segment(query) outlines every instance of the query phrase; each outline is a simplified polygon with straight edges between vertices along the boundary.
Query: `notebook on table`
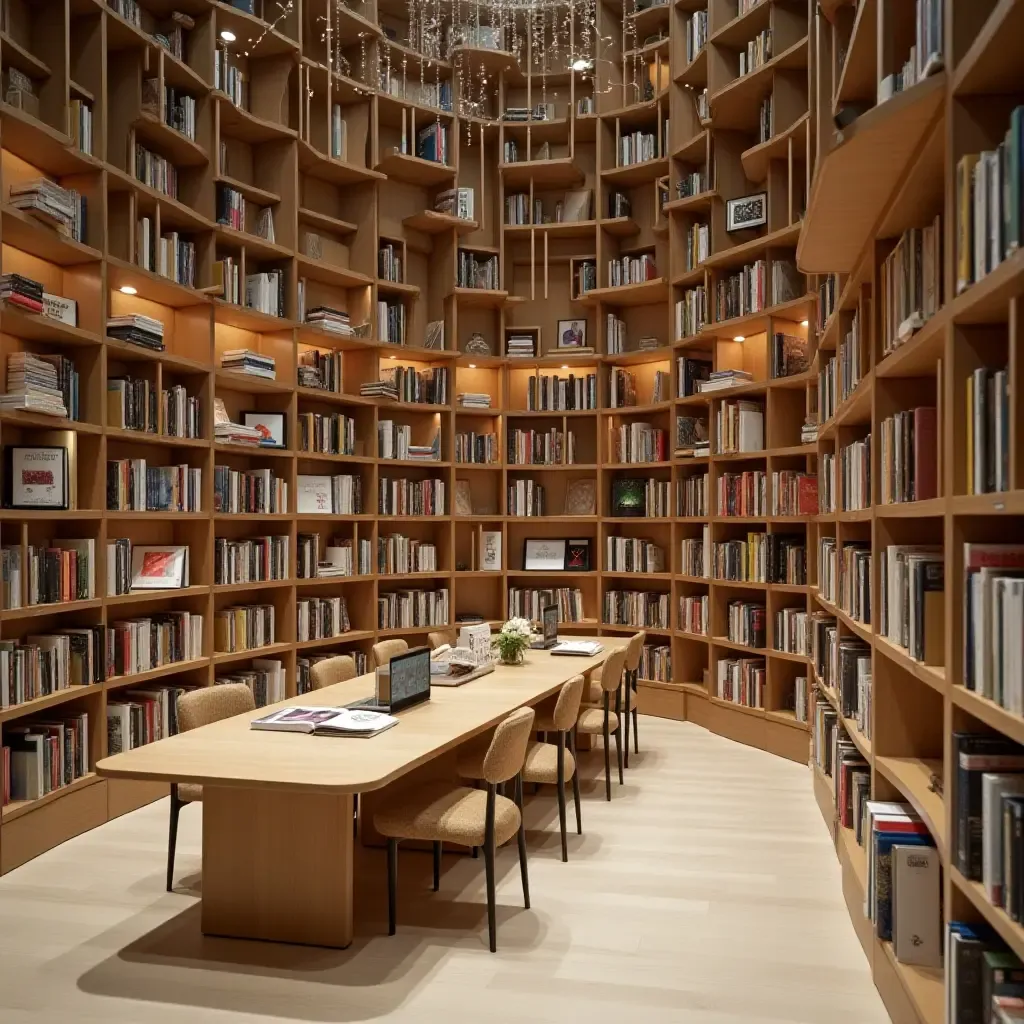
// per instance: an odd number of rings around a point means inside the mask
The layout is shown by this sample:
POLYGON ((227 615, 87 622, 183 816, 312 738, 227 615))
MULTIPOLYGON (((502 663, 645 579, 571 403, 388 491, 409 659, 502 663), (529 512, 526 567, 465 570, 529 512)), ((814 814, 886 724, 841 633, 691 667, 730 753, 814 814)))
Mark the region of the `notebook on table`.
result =
POLYGON ((269 731, 296 732, 319 735, 366 737, 373 736, 398 724, 399 719, 379 712, 332 707, 295 706, 279 709, 250 723, 251 729, 269 731))
POLYGON ((587 640, 577 640, 569 641, 562 641, 550 650, 550 654, 572 656, 591 657, 603 652, 603 645, 597 641, 587 640))

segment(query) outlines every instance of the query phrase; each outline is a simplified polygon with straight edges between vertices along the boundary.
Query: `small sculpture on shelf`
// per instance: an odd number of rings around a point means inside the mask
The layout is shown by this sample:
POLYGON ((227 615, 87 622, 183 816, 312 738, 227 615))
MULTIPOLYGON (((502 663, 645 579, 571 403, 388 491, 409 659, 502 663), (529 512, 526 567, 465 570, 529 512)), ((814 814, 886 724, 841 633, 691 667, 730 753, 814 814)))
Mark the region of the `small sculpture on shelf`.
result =
POLYGON ((474 332, 466 342, 465 353, 474 355, 487 356, 491 355, 491 349, 489 344, 481 333, 474 332))

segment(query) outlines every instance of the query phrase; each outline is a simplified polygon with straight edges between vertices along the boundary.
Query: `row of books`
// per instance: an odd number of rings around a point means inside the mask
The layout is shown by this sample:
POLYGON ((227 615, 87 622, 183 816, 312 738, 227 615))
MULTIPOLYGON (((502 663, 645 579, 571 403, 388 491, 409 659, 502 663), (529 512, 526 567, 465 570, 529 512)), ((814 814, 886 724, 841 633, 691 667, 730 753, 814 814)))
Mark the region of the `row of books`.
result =
POLYGON ((739 473, 722 473, 716 483, 717 505, 717 515, 722 516, 732 516, 747 517, 767 515, 767 474, 763 471, 746 471, 739 473))
POLYGON ((705 579, 710 578, 713 561, 711 552, 710 527, 705 524, 701 529, 700 537, 684 537, 680 543, 680 574, 688 576, 705 579))
POLYGON ((840 475, 842 511, 855 511, 868 508, 872 500, 870 464, 871 460, 871 435, 839 449, 839 464, 838 471, 840 475))
POLYGON ((933 316, 938 312, 942 304, 942 216, 937 214, 931 224, 906 230, 882 264, 879 277, 879 305, 882 319, 881 330, 883 353, 887 355, 902 345, 933 316))
POLYGON ((66 189, 47 177, 12 183, 9 188, 9 205, 18 210, 26 212, 36 219, 55 229, 59 234, 82 243, 87 239, 87 197, 72 189, 66 189))
POLYGON ((152 220, 148 217, 142 217, 136 223, 136 264, 145 270, 156 273, 177 283, 191 287, 195 287, 196 245, 175 231, 156 236, 152 220))
MULTIPOLYGON (((454 446, 455 462, 459 464, 494 464, 500 461, 500 450, 498 437, 497 433, 478 433, 473 430, 456 433, 454 446)), ((510 449, 513 443, 510 439, 510 449)))
POLYGON ((185 611, 154 614, 117 622, 107 628, 105 640, 106 679, 114 679, 130 676, 168 665, 197 659, 203 656, 203 616, 185 611))
POLYGON ((491 290, 500 289, 499 259, 497 255, 485 256, 467 249, 460 248, 458 252, 456 282, 458 287, 491 290))
POLYGON ((622 590, 607 590, 603 597, 603 611, 602 620, 605 624, 633 626, 639 628, 671 628, 671 594, 661 592, 622 590))
POLYGON ((582 622, 584 615, 582 591, 578 588, 565 587, 545 589, 537 589, 510 587, 508 591, 508 616, 519 617, 535 621, 541 621, 543 609, 552 605, 558 606, 558 618, 560 623, 582 622))
POLYGON ((299 534, 297 540, 296 572, 299 579, 339 577, 349 577, 355 575, 366 575, 372 573, 372 542, 368 537, 357 540, 334 537, 321 549, 320 534, 299 534))
POLYGON ((353 658, 357 675, 365 674, 368 669, 368 659, 366 653, 358 649, 330 652, 296 658, 296 678, 297 694, 301 695, 310 692, 314 689, 311 678, 311 670, 314 665, 336 654, 343 653, 353 658))
POLYGON ((882 421, 880 428, 880 500, 883 504, 926 500, 937 497, 938 471, 936 407, 918 407, 910 410, 898 412, 882 421))
POLYGON ((178 730, 177 698, 189 690, 180 687, 160 686, 149 690, 129 691, 108 702, 106 709, 107 755, 111 756, 176 734, 178 730))
POLYGON ((627 255, 617 259, 609 260, 607 265, 608 287, 617 287, 641 283, 655 279, 659 275, 653 254, 646 253, 634 256, 627 255))
POLYGON ((805 609, 797 607, 779 609, 775 614, 773 624, 772 644, 773 649, 803 656, 809 656, 811 652, 811 617, 805 609))
POLYGON ((356 426, 355 419, 340 413, 328 414, 299 412, 297 416, 299 431, 299 450, 303 452, 338 455, 354 455, 356 451, 356 426))
POLYGON ((526 394, 528 411, 568 411, 597 409, 598 400, 597 389, 597 374, 593 373, 581 376, 570 373, 566 378, 557 374, 532 376, 528 377, 526 394))
POLYGON ((313 348, 301 350, 297 363, 297 382, 300 387, 313 388, 339 394, 343 392, 343 352, 330 350, 324 351, 313 348))
POLYGON ((763 29, 753 39, 747 42, 745 49, 739 51, 739 69, 738 73, 740 77, 767 63, 772 57, 772 34, 770 29, 763 29))
POLYGON ((720 658, 717 663, 715 696, 720 700, 751 708, 763 708, 764 691, 767 681, 767 672, 764 658, 720 658))
POLYGON ((270 535, 235 540, 219 537, 215 538, 214 557, 214 584, 219 585, 234 585, 287 579, 290 571, 289 553, 290 539, 287 535, 270 535))
POLYGON ((263 469, 240 471, 227 466, 215 466, 214 477, 214 512, 225 514, 286 514, 288 510, 288 483, 284 478, 276 477, 273 470, 263 469))
POLYGON ((682 595, 679 600, 679 614, 678 629, 695 635, 706 636, 710 635, 710 600, 707 594, 702 595, 682 595))
POLYGON ((509 432, 507 456, 510 465, 552 465, 573 464, 576 460, 575 432, 551 428, 546 431, 514 429, 509 432))
POLYGON ((254 702, 258 708, 281 701, 285 696, 285 672, 283 664, 275 659, 253 659, 247 668, 236 670, 229 675, 220 675, 215 678, 215 685, 232 684, 239 684, 247 686, 252 691, 254 702))
POLYGON ((202 469, 185 464, 174 466, 147 466, 147 459, 107 460, 107 511, 201 512, 202 469))
POLYGON ((406 337, 406 312, 404 303, 400 300, 379 299, 377 305, 377 325, 378 335, 381 341, 393 344, 404 345, 406 337))
POLYGON ((871 547, 864 542, 846 541, 840 546, 835 537, 823 536, 819 538, 818 561, 819 593, 827 601, 838 606, 844 613, 865 625, 871 625, 871 547))
POLYGON ((545 487, 531 479, 518 479, 508 484, 507 489, 507 515, 521 517, 541 517, 545 515, 545 487))
POLYGON ((709 474, 705 472, 684 477, 677 480, 677 492, 676 515, 683 517, 705 517, 709 515, 709 474))
POLYGON ((381 478, 378 482, 378 511, 379 515, 402 516, 444 516, 446 507, 445 482, 440 479, 408 480, 404 478, 381 478))
POLYGON ((326 597, 299 597, 296 602, 296 642, 319 640, 342 635, 352 629, 344 596, 328 596, 326 597))
POLYGON ((359 476, 348 474, 337 474, 332 476, 324 475, 299 475, 297 479, 297 491, 296 512, 301 515, 357 515, 362 513, 362 482, 359 476))
POLYGON ((214 612, 214 649, 216 653, 236 653, 240 651, 258 649, 275 643, 275 622, 276 612, 274 604, 262 604, 240 605, 223 608, 214 612))
POLYGON ((38 354, 27 351, 12 352, 7 358, 6 393, 0 397, 0 409, 7 411, 22 410, 45 414, 77 421, 80 415, 80 379, 73 360, 59 354, 38 354))
POLYGON ((730 454, 742 452, 755 452, 764 450, 764 412, 762 403, 750 401, 739 400, 722 402, 715 408, 715 454, 730 454))
POLYGON ((672 681, 671 647, 667 645, 643 644, 638 672, 639 679, 657 681, 672 681))
POLYGON ((377 572, 386 575, 405 574, 419 572, 437 572, 439 563, 436 544, 431 543, 397 533, 379 536, 377 542, 377 572))
POLYGON ((806 585, 806 550, 803 538, 760 532, 748 532, 746 539, 717 542, 712 547, 712 574, 715 579, 731 581, 806 585))
POLYGON ((423 626, 447 626, 450 617, 449 594, 447 587, 434 590, 416 590, 408 589, 377 595, 377 629, 409 628, 423 626))
POLYGON ((15 723, 5 726, 2 745, 3 771, 2 805, 6 806, 12 802, 37 800, 85 776, 90 770, 90 744, 88 712, 72 716, 53 716, 23 724, 15 723))
POLYGON ((661 463, 670 458, 668 436, 666 431, 644 422, 623 423, 611 431, 612 453, 614 461, 619 464, 661 463))
POLYGON ((707 302, 706 289, 703 284, 684 291, 683 298, 677 301, 675 307, 675 338, 679 340, 690 337, 701 332, 707 321, 707 302))
POLYGON ((606 542, 605 570, 611 572, 661 573, 666 571, 665 554, 663 549, 647 538, 608 536, 606 542))
POLYGON ((729 601, 727 608, 727 638, 730 642, 761 649, 766 646, 767 630, 766 605, 744 600, 729 601))

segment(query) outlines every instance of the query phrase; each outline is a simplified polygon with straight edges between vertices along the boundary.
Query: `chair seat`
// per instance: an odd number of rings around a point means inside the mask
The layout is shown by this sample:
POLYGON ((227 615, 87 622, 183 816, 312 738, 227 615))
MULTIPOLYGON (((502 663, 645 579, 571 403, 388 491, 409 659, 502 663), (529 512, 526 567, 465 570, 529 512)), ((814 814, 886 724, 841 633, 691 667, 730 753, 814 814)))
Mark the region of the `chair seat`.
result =
MULTIPOLYGON (((580 714, 577 725, 578 732, 589 734, 602 734, 604 730, 604 709, 592 708, 583 708, 580 714)), ((618 728, 618 715, 613 711, 609 711, 609 732, 615 732, 618 728)))
POLYGON ((201 802, 203 798, 203 788, 201 784, 179 783, 177 786, 177 791, 178 799, 182 802, 201 802))
MULTIPOLYGON (((450 783, 436 782, 412 789, 374 814, 374 825, 381 834, 390 838, 450 842, 473 847, 484 845, 487 792, 466 787, 453 787, 450 783)), ((519 811, 513 800, 500 796, 495 797, 495 845, 501 845, 517 834, 520 823, 519 811)))
MULTIPOLYGON (((523 770, 523 781, 528 783, 549 784, 557 784, 558 779, 557 766, 557 746, 551 743, 533 742, 528 749, 523 770)), ((570 750, 564 749, 564 780, 570 780, 575 770, 575 760, 570 750)))

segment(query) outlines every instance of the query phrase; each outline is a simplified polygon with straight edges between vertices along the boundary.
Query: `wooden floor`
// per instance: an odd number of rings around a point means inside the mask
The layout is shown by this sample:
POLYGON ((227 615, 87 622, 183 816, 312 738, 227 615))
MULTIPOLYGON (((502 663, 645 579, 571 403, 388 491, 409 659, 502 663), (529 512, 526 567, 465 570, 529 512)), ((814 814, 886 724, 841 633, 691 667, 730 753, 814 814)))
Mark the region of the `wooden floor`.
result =
MULTIPOLYGON (((527 810, 533 911, 523 911, 514 844, 499 852, 498 954, 487 953, 482 861, 446 856, 440 894, 428 892, 429 856, 411 852, 401 855, 398 936, 386 937, 382 857, 372 852, 358 879, 357 940, 349 950, 340 952, 201 938, 198 928, 201 810, 184 810, 178 848, 178 892, 164 892, 167 801, 161 801, 73 840, 0 879, 0 1020, 5 1024, 73 1021, 77 1024, 319 1021, 494 1022, 749 1024, 885 1024, 888 1020, 842 902, 838 864, 812 795, 807 768, 709 734, 694 725, 642 718, 640 758, 609 805, 585 782, 583 838, 571 837, 570 864, 560 863, 550 796, 531 797, 527 810)), ((593 774, 598 755, 590 754, 583 775, 593 774)))

